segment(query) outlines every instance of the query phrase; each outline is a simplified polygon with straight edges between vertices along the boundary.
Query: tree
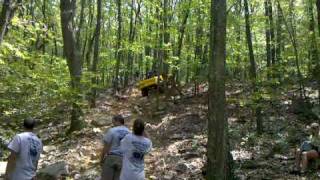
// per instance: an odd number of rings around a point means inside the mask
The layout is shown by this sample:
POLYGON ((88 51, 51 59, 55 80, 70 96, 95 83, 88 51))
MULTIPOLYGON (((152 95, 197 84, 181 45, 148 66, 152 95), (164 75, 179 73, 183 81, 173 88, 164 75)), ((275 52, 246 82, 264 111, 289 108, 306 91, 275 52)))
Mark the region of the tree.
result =
MULTIPOLYGON (((252 85, 253 93, 257 93, 258 90, 256 85, 257 77, 256 69, 256 65, 253 48, 252 41, 252 37, 250 20, 250 16, 249 9, 248 0, 244 0, 245 17, 246 31, 247 44, 249 52, 250 68, 250 78, 252 85)), ((260 134, 262 133, 263 129, 263 124, 261 114, 261 109, 260 105, 258 101, 261 101, 258 99, 254 99, 255 105, 257 107, 253 107, 253 111, 255 112, 256 119, 257 133, 260 134)))
POLYGON ((3 1, 2 10, 0 16, 0 46, 2 42, 6 32, 7 32, 7 27, 11 20, 14 16, 15 12, 17 9, 19 5, 21 5, 22 1, 21 3, 22 0, 17 0, 16 4, 14 6, 14 2, 11 0, 5 0, 3 1))
POLYGON ((226 165, 227 149, 226 139, 227 139, 226 107, 225 86, 226 41, 226 0, 211 0, 211 10, 210 33, 211 31, 210 40, 210 51, 209 74, 209 99, 208 132, 207 171, 207 180, 218 180, 225 179, 227 175, 225 169, 226 165))
POLYGON ((122 40, 122 21, 121 4, 121 0, 117 0, 117 12, 118 28, 117 37, 116 54, 116 64, 115 69, 114 86, 114 91, 118 91, 119 85, 119 78, 120 64, 122 60, 122 40))
POLYGON ((77 103, 78 99, 78 94, 80 90, 80 83, 82 72, 81 57, 79 52, 76 46, 73 24, 73 20, 75 12, 76 6, 76 0, 61 0, 60 2, 61 24, 63 40, 63 44, 64 54, 67 60, 68 68, 70 73, 71 83, 71 89, 74 96, 72 99, 72 106, 71 119, 70 132, 81 129, 84 123, 81 119, 82 112, 81 109, 77 103))
POLYGON ((92 73, 93 73, 92 82, 93 85, 91 93, 91 101, 90 103, 91 107, 95 107, 96 105, 95 100, 96 102, 97 90, 96 86, 98 86, 97 68, 99 60, 99 53, 100 37, 101 25, 102 17, 101 13, 102 9, 102 4, 101 0, 98 0, 97 3, 97 21, 96 25, 95 34, 94 55, 93 61, 91 69, 92 73))

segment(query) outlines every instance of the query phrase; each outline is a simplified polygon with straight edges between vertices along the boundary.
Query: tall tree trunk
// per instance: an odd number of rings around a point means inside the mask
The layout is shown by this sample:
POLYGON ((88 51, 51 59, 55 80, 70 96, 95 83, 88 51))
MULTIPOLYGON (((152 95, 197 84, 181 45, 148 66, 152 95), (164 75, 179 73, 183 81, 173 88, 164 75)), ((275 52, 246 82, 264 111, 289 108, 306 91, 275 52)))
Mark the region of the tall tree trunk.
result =
POLYGON ((43 0, 42 9, 43 18, 43 22, 45 27, 42 29, 46 29, 48 30, 43 32, 42 47, 42 53, 45 54, 46 50, 46 41, 48 40, 46 40, 48 36, 47 35, 47 31, 49 31, 47 20, 47 16, 46 11, 47 13, 47 6, 46 8, 47 2, 46 0, 43 0))
POLYGON ((76 93, 75 97, 72 97, 72 106, 71 119, 70 132, 81 129, 85 123, 80 116, 83 115, 80 107, 77 102, 79 99, 78 93, 80 93, 80 83, 82 72, 81 60, 80 55, 76 46, 75 38, 74 33, 74 29, 72 24, 76 8, 76 0, 60 0, 61 26, 62 30, 63 42, 64 53, 66 57, 71 79, 71 85, 72 91, 76 93))
MULTIPOLYGON (((257 77, 256 72, 256 63, 255 61, 253 47, 252 42, 252 38, 250 21, 250 17, 248 4, 248 0, 244 0, 245 17, 246 31, 247 42, 249 51, 250 69, 250 78, 252 83, 253 89, 253 93, 257 92, 256 81, 257 77)), ((255 116, 256 114, 256 120, 257 132, 258 134, 262 134, 263 130, 263 124, 261 116, 261 108, 259 108, 259 105, 256 101, 258 108, 254 108, 255 116)))
POLYGON ((244 0, 245 17, 245 21, 246 33, 249 56, 250 64, 250 76, 251 80, 255 81, 256 79, 256 65, 254 55, 252 40, 251 26, 250 23, 250 17, 248 4, 248 0, 244 0))
MULTIPOLYGON (((178 59, 178 62, 174 65, 178 66, 180 63, 181 54, 183 43, 184 38, 185 34, 185 31, 188 19, 190 12, 191 0, 189 0, 188 3, 188 7, 184 11, 182 22, 180 27, 179 28, 179 33, 178 42, 178 46, 177 46, 175 55, 178 59)), ((176 70, 175 68, 173 75, 175 79, 176 82, 179 82, 179 70, 176 70)))
POLYGON ((7 26, 9 23, 10 18, 10 14, 12 10, 12 4, 11 0, 5 0, 3 1, 2 10, 0 16, 0 46, 2 42, 6 32, 7 26))
POLYGON ((118 13, 117 17, 118 21, 118 26, 117 41, 117 45, 116 50, 117 48, 116 55, 117 60, 116 64, 114 84, 114 91, 118 91, 119 85, 119 77, 120 65, 122 57, 121 43, 122 37, 122 23, 121 6, 121 0, 117 0, 117 9, 118 13))
POLYGON ((226 52, 226 0, 212 0, 211 2, 210 41, 210 51, 209 74, 209 101, 208 142, 207 161, 208 165, 207 170, 207 180, 223 180, 227 178, 226 170, 227 148, 227 133, 226 110, 225 83, 225 74, 226 52))
POLYGON ((114 91, 117 92, 119 87, 119 77, 120 65, 122 57, 122 49, 121 51, 122 42, 121 44, 122 38, 122 22, 121 5, 121 0, 117 0, 117 14, 118 24, 117 37, 116 58, 117 58, 115 70, 114 87, 114 91))
MULTIPOLYGON (((133 0, 131 0, 131 4, 130 19, 129 38, 129 45, 132 46, 136 36, 136 28, 138 21, 138 19, 140 15, 141 1, 136 2, 133 0), (133 8, 135 7, 135 4, 137 4, 137 9, 133 8), (135 13, 135 17, 134 15, 135 13)), ((133 73, 133 68, 134 54, 132 49, 131 48, 133 47, 130 47, 128 52, 127 63, 127 67, 125 77, 125 86, 127 86, 132 77, 133 73)))
MULTIPOLYGON (((197 62, 199 61, 200 62, 203 55, 203 47, 202 43, 203 35, 203 19, 201 15, 201 8, 197 8, 196 10, 197 18, 197 25, 195 34, 196 40, 195 50, 194 54, 195 59, 194 57, 195 64, 201 64, 197 62)), ((202 66, 200 65, 196 65, 198 66, 195 66, 193 81, 194 81, 194 95, 196 95, 198 94, 199 78, 202 66)))
MULTIPOLYGON (((79 24, 78 29, 76 33, 76 40, 77 48, 79 49, 80 53, 83 47, 81 46, 82 34, 83 33, 81 33, 85 18, 84 17, 84 9, 86 5, 86 0, 81 0, 81 4, 79 24)), ((83 65, 83 62, 82 63, 83 65)))
POLYGON ((101 13, 102 9, 102 0, 97 0, 97 20, 95 32, 95 37, 94 52, 94 56, 92 65, 91 70, 94 75, 92 78, 92 84, 93 86, 91 92, 91 96, 90 101, 91 99, 90 105, 92 108, 96 107, 96 102, 97 90, 96 86, 98 85, 97 68, 97 67, 99 60, 99 53, 100 37, 101 25, 102 17, 101 13))
MULTIPOLYGON (((267 63, 267 67, 270 68, 271 66, 271 57, 272 59, 271 51, 271 47, 270 43, 271 39, 270 32, 269 13, 269 2, 270 1, 266 0, 264 2, 265 13, 266 21, 265 25, 266 24, 265 30, 266 32, 265 31, 266 37, 266 53, 267 63)), ((269 73, 270 69, 268 69, 268 78, 270 77, 269 73)))
MULTIPOLYGON (((299 56, 298 47, 296 36, 296 33, 292 21, 294 21, 292 16, 292 12, 291 12, 290 17, 291 15, 291 22, 289 27, 289 23, 286 20, 281 6, 279 0, 277 0, 278 7, 279 9, 279 13, 281 13, 281 17, 283 17, 284 26, 285 25, 287 30, 293 47, 295 59, 295 65, 296 65, 299 82, 299 86, 300 86, 299 90, 300 94, 300 98, 305 97, 305 90, 304 86, 303 77, 300 68, 299 56)), ((294 8, 293 7, 293 1, 291 1, 290 5, 290 9, 294 8)))
POLYGON ((276 60, 277 62, 281 62, 282 58, 281 52, 282 52, 283 47, 282 38, 283 40, 282 31, 283 33, 282 29, 282 25, 283 23, 282 21, 283 17, 281 16, 280 9, 281 8, 279 4, 277 4, 277 23, 276 27, 277 25, 276 36, 276 60))
MULTIPOLYGON (((237 20, 237 23, 235 23, 236 38, 237 44, 238 42, 237 48, 239 48, 240 49, 242 41, 241 40, 241 35, 242 31, 241 30, 241 26, 242 26, 240 22, 243 16, 242 15, 242 0, 240 0, 236 3, 235 8, 237 20)), ((241 79, 242 76, 241 75, 242 69, 240 64, 241 62, 241 53, 237 53, 236 56, 236 64, 237 64, 235 68, 235 76, 239 77, 241 79)))
POLYGON ((274 22, 273 17, 273 10, 272 1, 270 0, 268 0, 268 15, 270 31, 270 41, 271 45, 270 43, 271 49, 271 61, 272 65, 275 65, 276 63, 276 55, 275 38, 274 22))
MULTIPOLYGON (((317 81, 318 85, 318 102, 320 105, 320 63, 318 59, 314 72, 314 73, 316 76, 317 81)), ((317 14, 318 26, 318 30, 319 36, 320 38, 320 0, 317 0, 316 2, 317 10, 317 14)))
MULTIPOLYGON (((170 40, 170 35, 168 26, 169 20, 169 15, 168 11, 169 7, 169 3, 168 0, 164 0, 163 3, 163 33, 161 33, 163 37, 163 39, 165 46, 167 46, 169 44, 170 40)), ((160 56, 164 58, 162 61, 161 59, 160 70, 161 68, 160 73, 165 75, 166 78, 169 72, 168 57, 169 59, 169 50, 165 49, 167 50, 163 50, 163 56, 160 56)))

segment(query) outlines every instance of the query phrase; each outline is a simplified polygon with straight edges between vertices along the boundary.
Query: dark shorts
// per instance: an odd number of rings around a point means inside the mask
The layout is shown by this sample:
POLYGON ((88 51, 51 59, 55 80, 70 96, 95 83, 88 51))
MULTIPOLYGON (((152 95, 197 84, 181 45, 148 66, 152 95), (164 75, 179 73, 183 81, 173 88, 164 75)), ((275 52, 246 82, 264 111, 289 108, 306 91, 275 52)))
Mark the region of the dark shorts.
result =
POLYGON ((122 157, 117 155, 107 155, 104 161, 103 167, 102 168, 102 172, 101 179, 104 180, 119 180, 121 170, 122 166, 122 157))

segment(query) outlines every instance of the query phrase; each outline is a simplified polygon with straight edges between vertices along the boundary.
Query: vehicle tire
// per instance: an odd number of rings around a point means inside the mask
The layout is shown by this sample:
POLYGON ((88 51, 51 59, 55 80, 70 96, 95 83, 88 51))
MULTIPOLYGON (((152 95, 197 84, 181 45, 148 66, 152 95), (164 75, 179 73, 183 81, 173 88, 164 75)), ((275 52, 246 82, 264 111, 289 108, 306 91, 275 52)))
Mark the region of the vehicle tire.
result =
POLYGON ((148 88, 143 88, 142 90, 141 88, 141 93, 143 97, 149 96, 148 95, 148 90, 149 92, 148 88))

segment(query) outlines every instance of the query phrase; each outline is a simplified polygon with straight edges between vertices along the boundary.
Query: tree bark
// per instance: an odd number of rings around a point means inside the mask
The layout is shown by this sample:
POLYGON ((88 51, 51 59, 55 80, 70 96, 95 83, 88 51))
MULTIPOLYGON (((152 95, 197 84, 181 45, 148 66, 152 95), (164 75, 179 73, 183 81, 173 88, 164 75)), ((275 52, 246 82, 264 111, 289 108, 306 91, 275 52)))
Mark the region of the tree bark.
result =
MULTIPOLYGON (((271 60, 272 56, 271 53, 271 49, 270 40, 271 42, 270 30, 269 17, 269 1, 267 0, 264 1, 265 14, 266 20, 265 24, 266 26, 265 25, 266 43, 266 56, 267 62, 267 66, 269 69, 271 65, 271 60)), ((269 74, 270 69, 268 71, 268 77, 270 77, 269 74)))
POLYGON ((227 146, 226 142, 227 136, 226 109, 225 84, 225 74, 226 52, 226 0, 212 0, 211 3, 210 40, 210 50, 209 73, 209 109, 208 134, 207 169, 207 180, 221 180, 226 179, 227 175, 226 172, 227 146))
MULTIPOLYGON (((253 93, 256 93, 257 91, 256 81, 257 77, 256 70, 256 63, 255 61, 253 47, 252 42, 252 38, 250 21, 250 17, 248 4, 248 0, 244 0, 245 17, 246 31, 247 42, 249 51, 250 67, 250 77, 252 85, 253 93)), ((262 134, 263 130, 263 124, 261 116, 261 108, 259 108, 259 102, 256 102, 256 105, 254 105, 258 107, 254 107, 253 110, 255 112, 256 120, 256 124, 257 132, 258 134, 262 134)))
POLYGON ((282 55, 281 55, 283 47, 282 38, 283 40, 282 31, 283 33, 282 26, 283 22, 282 21, 283 18, 280 12, 280 8, 278 3, 277 6, 277 22, 276 27, 277 25, 276 36, 276 60, 277 62, 281 62, 282 59, 282 55))
POLYGON ((250 68, 250 77, 254 82, 256 79, 256 65, 255 61, 253 48, 252 41, 252 37, 250 21, 250 17, 248 4, 248 0, 244 0, 245 18, 246 35, 247 39, 247 43, 249 52, 250 68))
MULTIPOLYGON (((316 77, 318 85, 318 102, 320 105, 320 63, 318 60, 318 63, 316 65, 314 74, 316 74, 316 77)), ((318 26, 318 30, 319 36, 320 38, 320 0, 317 0, 316 2, 317 10, 317 14, 318 26)))
MULTIPOLYGON (((302 73, 301 72, 299 58, 298 46, 296 36, 296 34, 292 20, 293 21, 294 21, 292 16, 290 27, 289 24, 285 19, 285 17, 281 6, 279 0, 277 0, 278 7, 279 9, 279 13, 281 13, 281 17, 283 17, 283 21, 285 25, 289 35, 293 47, 295 59, 295 65, 296 65, 300 89, 299 87, 300 96, 301 98, 305 97, 305 90, 302 73)), ((294 8, 293 7, 292 0, 290 4, 290 9, 294 8)), ((293 16, 292 13, 292 12, 290 12, 291 14, 289 15, 293 16)), ((290 11, 292 11, 291 9, 290 11)))
POLYGON ((82 72, 81 60, 80 55, 76 47, 76 43, 74 34, 74 30, 72 24, 76 8, 76 0, 60 0, 61 26, 62 30, 64 54, 65 54, 67 61, 68 68, 70 73, 71 81, 71 85, 72 91, 76 94, 75 97, 72 97, 72 106, 71 119, 70 132, 77 130, 79 130, 83 127, 84 123, 80 117, 82 114, 81 108, 77 103, 79 100, 78 94, 80 91, 80 83, 82 72))
POLYGON ((121 44, 122 38, 122 22, 121 5, 121 0, 117 0, 117 15, 118 23, 117 38, 116 55, 117 60, 116 63, 115 76, 113 84, 114 84, 114 90, 116 93, 119 89, 119 77, 120 65, 122 57, 122 49, 121 51, 122 42, 121 44))
POLYGON ((97 107, 96 106, 96 102, 97 90, 96 86, 98 85, 97 72, 97 67, 99 60, 99 54, 100 36, 101 27, 102 15, 102 0, 97 0, 97 20, 95 32, 95 37, 94 52, 94 56, 92 65, 91 70, 94 75, 93 76, 91 81, 93 86, 91 92, 91 96, 90 100, 91 100, 90 104, 91 108, 97 107))
POLYGON ((273 14, 273 10, 272 1, 270 0, 268 0, 268 17, 269 21, 270 37, 270 41, 271 45, 270 43, 271 49, 271 61, 272 65, 275 65, 276 63, 276 56, 275 39, 275 34, 274 25, 273 14))
MULTIPOLYGON (((190 12, 191 0, 189 0, 187 9, 184 10, 183 17, 181 24, 181 26, 179 28, 179 33, 178 42, 178 46, 177 46, 175 55, 178 59, 178 62, 174 65, 178 66, 180 63, 181 52, 182 50, 184 37, 185 35, 185 31, 188 19, 190 12)), ((173 73, 174 79, 175 77, 175 82, 179 82, 179 70, 177 70, 175 69, 173 73)))
POLYGON ((12 4, 11 0, 5 0, 3 1, 2 10, 0 16, 0 46, 2 42, 6 32, 7 26, 9 24, 10 16, 12 9, 12 4))

